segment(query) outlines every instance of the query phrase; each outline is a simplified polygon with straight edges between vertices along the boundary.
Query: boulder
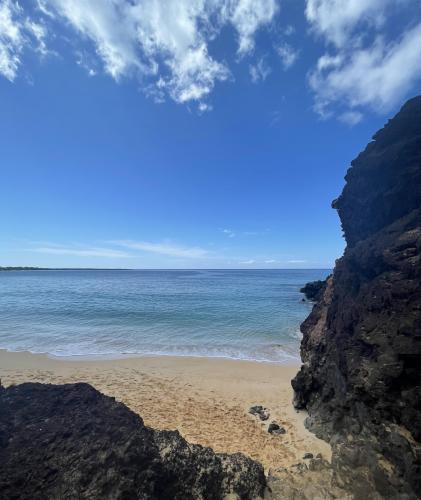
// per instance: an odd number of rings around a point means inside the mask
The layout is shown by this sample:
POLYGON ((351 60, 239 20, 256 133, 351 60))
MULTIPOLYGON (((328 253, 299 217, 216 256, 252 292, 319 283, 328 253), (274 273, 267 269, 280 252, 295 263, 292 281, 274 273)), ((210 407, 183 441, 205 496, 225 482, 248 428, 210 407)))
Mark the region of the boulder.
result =
POLYGON ((145 426, 141 418, 122 404, 102 394, 87 384, 50 385, 28 383, 0 389, 0 499, 74 499, 79 498, 102 499, 222 499, 230 494, 232 498, 250 499, 261 498, 264 493, 266 481, 262 466, 241 454, 216 454, 211 449, 187 443, 177 431, 158 431, 145 426))

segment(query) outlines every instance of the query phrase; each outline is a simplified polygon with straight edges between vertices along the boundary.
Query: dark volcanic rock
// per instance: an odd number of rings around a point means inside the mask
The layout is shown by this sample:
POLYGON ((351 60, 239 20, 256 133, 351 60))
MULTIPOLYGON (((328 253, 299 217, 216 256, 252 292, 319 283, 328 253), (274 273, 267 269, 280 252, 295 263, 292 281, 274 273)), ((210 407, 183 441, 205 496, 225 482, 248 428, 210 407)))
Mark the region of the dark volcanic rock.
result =
POLYGON ((330 441, 333 447, 333 465, 336 483, 352 490, 356 498, 418 498, 421 494, 421 149, 421 96, 406 103, 397 116, 375 135, 374 139, 352 164, 346 176, 347 183, 341 196, 333 203, 339 213, 347 244, 344 256, 338 260, 333 275, 328 281, 322 296, 301 328, 303 333, 301 351, 303 366, 293 382, 296 407, 308 409, 307 425, 320 436, 330 441))
POLYGON ((300 289, 300 292, 304 294, 307 299, 312 301, 316 301, 320 300, 326 288, 326 280, 322 281, 321 279, 316 281, 310 282, 300 289))
POLYGON ((286 432, 285 428, 279 425, 277 422, 274 421, 270 423, 268 427, 268 432, 272 434, 278 435, 285 434, 286 432))
POLYGON ((258 406, 253 406, 249 409, 249 413, 260 418, 260 420, 265 421, 269 419, 270 415, 270 413, 268 409, 260 405, 256 405, 258 406))
POLYGON ((236 498, 249 499, 262 497, 266 483, 262 466, 240 454, 228 455, 215 453, 209 448, 189 444, 176 431, 156 431, 144 426, 142 419, 122 404, 100 393, 87 384, 52 385, 36 384, 24 384, 0 390, 0 499, 8 499, 122 499, 221 499, 231 493, 236 498))

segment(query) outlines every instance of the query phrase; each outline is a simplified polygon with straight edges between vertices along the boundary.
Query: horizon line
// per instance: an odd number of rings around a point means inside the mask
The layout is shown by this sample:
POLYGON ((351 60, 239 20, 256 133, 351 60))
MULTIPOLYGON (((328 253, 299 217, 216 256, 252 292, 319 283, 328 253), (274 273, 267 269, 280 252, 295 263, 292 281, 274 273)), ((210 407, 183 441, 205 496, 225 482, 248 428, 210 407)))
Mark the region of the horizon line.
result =
POLYGON ((0 266, 0 270, 4 269, 17 270, 52 271, 50 270, 59 271, 77 270, 104 271, 155 271, 159 270, 164 271, 181 271, 194 270, 198 271, 203 270, 215 271, 216 270, 220 271, 233 270, 286 270, 332 270, 334 267, 308 267, 294 268, 290 267, 286 268, 277 267, 271 268, 268 267, 258 268, 247 267, 247 268, 238 267, 234 268, 104 268, 82 267, 53 267, 21 266, 0 266))

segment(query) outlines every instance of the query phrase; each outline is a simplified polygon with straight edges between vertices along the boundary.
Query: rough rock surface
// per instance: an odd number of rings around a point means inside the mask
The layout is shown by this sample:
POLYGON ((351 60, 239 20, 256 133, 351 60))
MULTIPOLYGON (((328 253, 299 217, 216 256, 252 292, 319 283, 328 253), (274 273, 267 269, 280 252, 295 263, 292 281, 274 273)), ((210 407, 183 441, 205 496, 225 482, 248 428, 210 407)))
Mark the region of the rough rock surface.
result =
POLYGON ((333 470, 329 463, 321 458, 316 458, 310 460, 305 463, 301 462, 290 467, 272 470, 269 473, 268 480, 270 492, 265 499, 270 500, 354 500, 353 495, 346 491, 333 485, 333 470))
POLYGON ((142 419, 122 404, 109 397, 103 395, 87 384, 49 385, 29 383, 5 388, 0 387, 0 499, 68 499, 202 499, 250 499, 263 497, 266 482, 262 466, 240 454, 228 455, 216 454, 209 448, 189 444, 175 431, 157 431, 144 426, 142 419))
POLYGON ((313 301, 317 301, 321 299, 323 295, 324 291, 326 287, 326 280, 322 281, 321 279, 316 281, 310 282, 300 289, 300 292, 304 294, 307 299, 313 301))
POLYGON ((296 407, 308 409, 307 425, 318 435, 331 442, 333 449, 333 466, 335 483, 349 489, 356 498, 387 498, 404 499, 421 498, 421 96, 407 102, 396 116, 376 134, 365 150, 353 162, 346 176, 347 183, 341 195, 333 204, 339 213, 347 245, 344 256, 339 260, 323 294, 302 326, 303 338, 301 349, 303 367, 293 382, 296 407))

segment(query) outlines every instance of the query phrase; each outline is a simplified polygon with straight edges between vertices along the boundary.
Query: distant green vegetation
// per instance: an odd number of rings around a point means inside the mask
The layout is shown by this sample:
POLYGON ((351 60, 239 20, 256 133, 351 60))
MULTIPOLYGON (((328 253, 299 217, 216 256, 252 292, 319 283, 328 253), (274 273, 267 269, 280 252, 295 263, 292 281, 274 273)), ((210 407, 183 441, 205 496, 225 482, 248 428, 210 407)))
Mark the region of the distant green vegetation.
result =
POLYGON ((35 270, 44 270, 47 268, 31 267, 24 267, 20 266, 16 267, 9 266, 5 267, 0 266, 0 271, 16 271, 35 270))
POLYGON ((111 271, 117 271, 132 270, 125 268, 104 268, 106 269, 100 268, 43 268, 39 267, 21 266, 0 266, 0 271, 31 271, 35 270, 44 271, 48 270, 53 271, 104 271, 102 270, 111 271))

